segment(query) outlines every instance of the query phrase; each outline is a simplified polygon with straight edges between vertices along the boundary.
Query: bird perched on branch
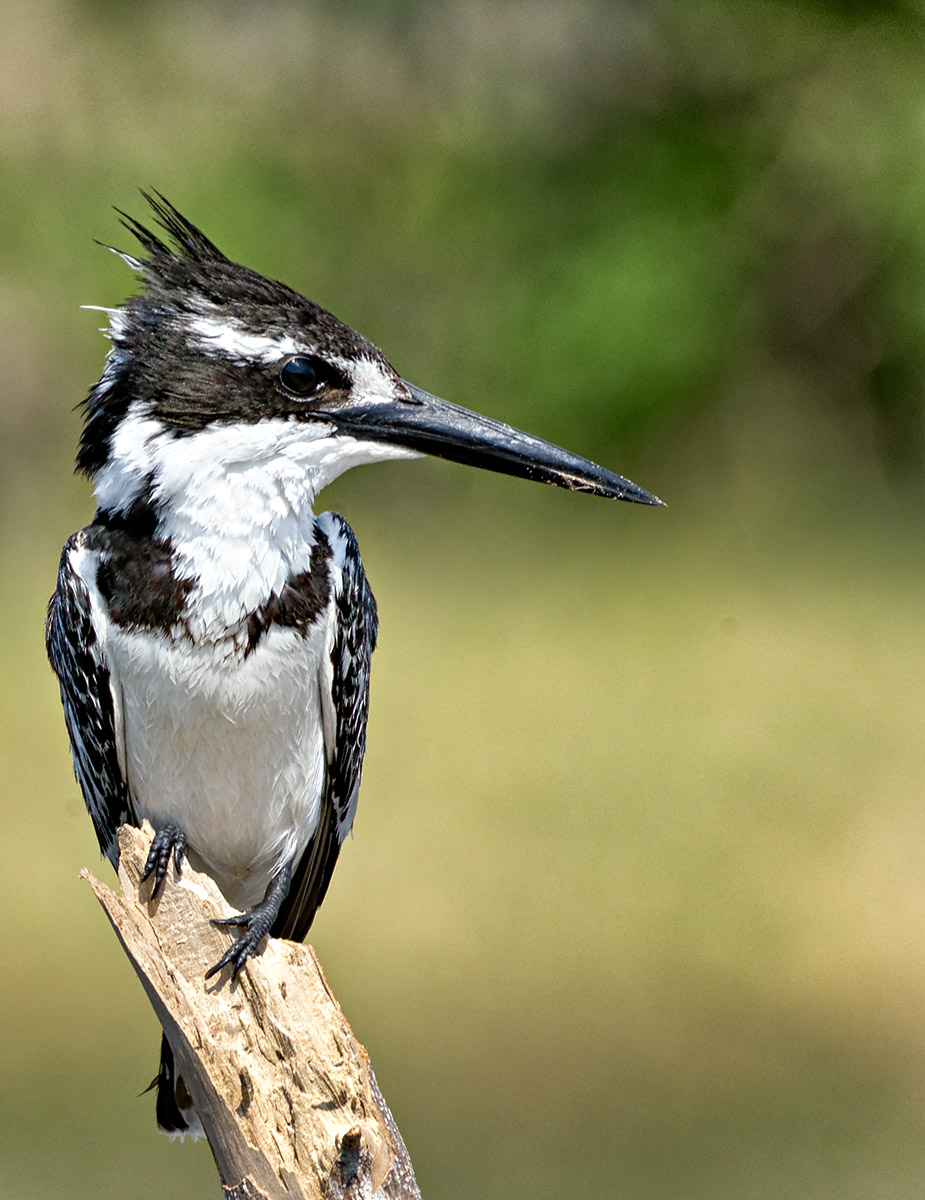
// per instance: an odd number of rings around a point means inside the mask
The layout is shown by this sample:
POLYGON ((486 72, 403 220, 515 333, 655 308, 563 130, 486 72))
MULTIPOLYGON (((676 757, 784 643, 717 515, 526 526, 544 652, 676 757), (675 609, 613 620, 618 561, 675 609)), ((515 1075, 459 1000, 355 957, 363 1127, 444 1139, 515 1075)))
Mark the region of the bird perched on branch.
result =
MULTIPOLYGON (((155 894, 186 857, 213 876, 240 915, 226 920, 239 934, 210 972, 237 974, 268 933, 301 941, 309 930, 356 810, 365 745, 370 665, 378 619, 352 530, 339 514, 314 512, 315 495, 345 470, 366 463, 429 454, 570 489, 650 505, 661 502, 622 477, 525 433, 440 400, 402 379, 376 347, 318 305, 232 261, 160 195, 146 196, 159 232, 119 213, 145 255, 120 254, 141 279, 143 292, 108 312, 111 346, 101 378, 87 396, 76 468, 93 480, 98 510, 91 524, 68 538, 46 624, 47 653, 58 678, 76 774, 103 852, 116 865, 119 825, 149 819, 156 832, 146 870, 155 894)), ((194 1110, 164 1039, 157 1102, 158 1123, 169 1133, 199 1132, 194 1110)))

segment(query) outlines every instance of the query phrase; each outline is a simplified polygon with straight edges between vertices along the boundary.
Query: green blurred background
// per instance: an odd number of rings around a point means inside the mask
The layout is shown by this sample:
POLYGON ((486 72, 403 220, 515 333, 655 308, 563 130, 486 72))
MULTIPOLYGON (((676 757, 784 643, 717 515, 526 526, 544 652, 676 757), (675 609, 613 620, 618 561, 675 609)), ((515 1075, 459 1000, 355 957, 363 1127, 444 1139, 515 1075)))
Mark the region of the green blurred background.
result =
POLYGON ((171 4, 7 0, 0 7, 0 478, 3 638, 0 668, 4 963, 0 992, 0 1173, 3 1195, 28 1200, 219 1195, 208 1150, 158 1136, 150 1097, 136 1098, 155 1070, 158 1033, 143 995, 78 870, 99 857, 71 772, 56 688, 43 659, 42 618, 62 541, 93 513, 89 486, 69 473, 80 421, 73 408, 98 374, 106 346, 86 305, 118 303, 135 285, 125 267, 91 240, 131 246, 109 206, 144 215, 137 186, 158 187, 236 259, 298 287, 371 337, 418 385, 594 456, 666 498, 667 511, 615 505, 433 462, 354 471, 323 497, 354 523, 381 612, 367 767, 355 838, 346 848, 312 939, 406 1137, 427 1200, 561 1196, 801 1200, 921 1197, 925 1172, 925 627, 923 369, 925 357, 925 9, 921 3, 602 2, 598 0, 171 4))

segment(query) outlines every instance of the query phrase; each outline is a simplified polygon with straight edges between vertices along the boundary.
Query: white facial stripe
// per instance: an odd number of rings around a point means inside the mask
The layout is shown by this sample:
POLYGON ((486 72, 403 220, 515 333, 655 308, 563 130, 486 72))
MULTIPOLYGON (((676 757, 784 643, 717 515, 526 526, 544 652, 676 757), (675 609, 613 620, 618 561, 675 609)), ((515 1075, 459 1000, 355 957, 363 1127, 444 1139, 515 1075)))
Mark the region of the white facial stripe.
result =
POLYGON ((339 356, 330 356, 330 362, 341 370, 352 382, 352 392, 359 397, 381 397, 391 399, 395 394, 394 380, 384 371, 380 364, 368 357, 349 360, 339 356))
MULTIPOLYGON (((236 361, 258 360, 267 363, 274 363, 292 355, 313 353, 305 345, 286 335, 268 336, 250 333, 234 323, 217 316, 203 315, 190 321, 186 327, 188 331, 202 339, 207 349, 221 352, 236 361)), ((352 391, 359 396, 393 398, 395 391, 394 381, 378 362, 368 356, 352 359, 331 355, 327 359, 352 381, 352 391)))
POLYGON ((236 361, 257 360, 270 363, 304 351, 304 347, 293 339, 284 335, 265 336, 248 332, 236 324, 217 317, 199 316, 185 325, 189 332, 202 339, 206 350, 221 353, 236 361))

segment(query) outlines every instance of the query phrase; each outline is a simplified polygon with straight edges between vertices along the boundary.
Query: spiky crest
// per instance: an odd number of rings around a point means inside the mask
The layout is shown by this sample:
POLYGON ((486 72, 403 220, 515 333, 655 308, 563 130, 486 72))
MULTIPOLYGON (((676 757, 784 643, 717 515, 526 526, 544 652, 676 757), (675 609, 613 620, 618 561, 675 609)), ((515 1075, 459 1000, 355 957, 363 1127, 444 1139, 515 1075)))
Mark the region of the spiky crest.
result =
MULTIPOLYGON (((203 232, 186 218, 159 192, 155 189, 150 193, 140 189, 141 196, 153 210, 158 225, 169 235, 177 249, 183 254, 195 260, 229 261, 203 232)), ((125 212, 116 208, 121 223, 153 257, 176 257, 175 252, 160 238, 145 226, 125 212)))

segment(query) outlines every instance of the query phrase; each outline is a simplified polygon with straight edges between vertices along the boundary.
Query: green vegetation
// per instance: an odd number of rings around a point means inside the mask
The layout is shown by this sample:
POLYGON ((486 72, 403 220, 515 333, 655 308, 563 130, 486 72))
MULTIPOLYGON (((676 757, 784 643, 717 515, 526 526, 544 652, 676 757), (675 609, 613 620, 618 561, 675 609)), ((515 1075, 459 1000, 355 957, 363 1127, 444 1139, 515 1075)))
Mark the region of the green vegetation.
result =
POLYGON ((70 772, 61 714, 39 634, 61 542, 92 510, 87 487, 69 476, 81 398, 106 349, 82 303, 113 304, 133 287, 124 266, 90 240, 129 245, 108 206, 141 212, 136 186, 157 186, 234 256, 305 291, 374 338, 415 383, 593 455, 669 500, 661 513, 611 505, 438 464, 400 464, 353 473, 324 496, 354 523, 382 613, 367 771, 357 825, 314 933, 318 952, 404 1130, 427 1200, 579 1196, 700 1200, 912 1200, 925 1170, 925 803, 925 561, 921 550, 925 325, 923 16, 917 3, 682 3, 121 5, 46 0, 6 5, 0 59, 0 330, 6 386, 0 412, 0 599, 7 635, 0 650, 0 762, 6 854, 0 880, 7 965, 0 991, 4 1189, 18 1200, 114 1200, 139 1187, 194 1198, 218 1193, 208 1151, 157 1138, 145 1086, 156 1064, 157 1026, 78 870, 98 857, 70 772))

